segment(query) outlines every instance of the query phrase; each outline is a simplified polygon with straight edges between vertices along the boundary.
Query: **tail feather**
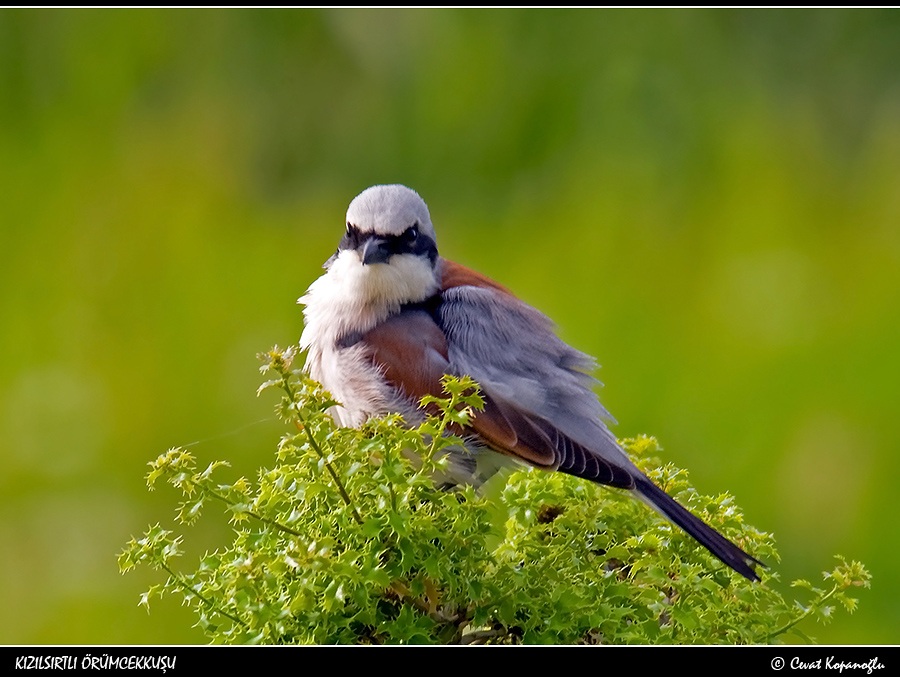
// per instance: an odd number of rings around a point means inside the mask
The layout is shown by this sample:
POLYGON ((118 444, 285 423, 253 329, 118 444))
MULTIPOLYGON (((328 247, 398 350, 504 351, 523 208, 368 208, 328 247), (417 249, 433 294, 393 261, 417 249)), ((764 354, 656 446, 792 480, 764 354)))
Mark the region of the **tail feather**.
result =
POLYGON ((761 580, 753 566, 765 566, 762 562, 750 555, 686 509, 646 477, 640 475, 635 477, 635 491, 652 506, 695 539, 721 561, 751 581, 761 580))

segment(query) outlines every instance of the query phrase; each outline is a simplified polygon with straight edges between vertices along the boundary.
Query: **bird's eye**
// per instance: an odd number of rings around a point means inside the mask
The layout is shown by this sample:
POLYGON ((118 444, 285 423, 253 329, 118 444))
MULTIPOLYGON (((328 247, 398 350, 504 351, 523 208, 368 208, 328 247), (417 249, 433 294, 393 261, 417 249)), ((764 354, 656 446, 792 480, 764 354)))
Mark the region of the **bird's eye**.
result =
POLYGON ((349 235, 353 229, 353 228, 352 224, 348 221, 346 225, 346 233, 349 235))
POLYGON ((414 242, 418 237, 419 233, 418 228, 418 224, 414 224, 404 232, 404 238, 409 242, 414 242))

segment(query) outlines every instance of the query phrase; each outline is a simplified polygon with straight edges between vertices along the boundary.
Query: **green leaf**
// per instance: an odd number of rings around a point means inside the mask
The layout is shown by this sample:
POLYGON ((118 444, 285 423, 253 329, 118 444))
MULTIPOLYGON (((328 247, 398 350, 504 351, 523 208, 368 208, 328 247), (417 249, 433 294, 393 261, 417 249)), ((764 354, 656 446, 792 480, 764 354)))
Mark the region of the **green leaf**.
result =
MULTIPOLYGON (((235 528, 232 541, 203 556, 194 570, 178 571, 183 538, 156 524, 128 542, 116 558, 122 573, 143 565, 159 571, 163 579, 140 596, 139 604, 148 609, 153 599, 174 594, 197 613, 197 625, 213 643, 433 643, 469 641, 504 643, 766 643, 807 636, 802 626, 834 619, 857 608, 856 591, 870 586, 871 577, 861 563, 840 558, 818 587, 804 580, 793 582, 794 598, 784 597, 767 582, 752 584, 711 559, 695 542, 622 491, 606 489, 561 473, 519 471, 496 477, 484 489, 440 487, 447 446, 463 444, 445 431, 463 426, 483 403, 471 378, 444 378, 445 397, 424 398, 432 413, 417 428, 408 428, 398 415, 370 419, 361 429, 339 429, 327 412, 336 402, 295 365, 297 349, 275 347, 263 356, 266 379, 259 392, 277 389, 287 430, 274 444, 274 464, 260 469, 255 480, 218 478, 229 464, 219 461, 198 463, 185 449, 172 448, 149 464, 148 488, 164 480, 187 498, 176 505, 176 520, 191 524, 219 505, 235 528)), ((778 561, 772 536, 746 525, 731 495, 703 496, 691 487, 685 472, 656 458, 662 449, 654 438, 642 436, 621 443, 639 466, 682 501, 765 561, 778 561)))

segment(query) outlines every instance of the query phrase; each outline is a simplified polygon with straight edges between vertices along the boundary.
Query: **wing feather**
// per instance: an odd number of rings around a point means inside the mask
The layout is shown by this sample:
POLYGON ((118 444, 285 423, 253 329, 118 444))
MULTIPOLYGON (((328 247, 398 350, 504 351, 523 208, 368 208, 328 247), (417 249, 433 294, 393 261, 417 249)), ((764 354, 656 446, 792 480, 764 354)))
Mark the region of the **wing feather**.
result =
MULTIPOLYGON (((479 274, 451 261, 442 260, 443 282, 437 320, 447 339, 447 356, 451 373, 471 375, 497 404, 509 403, 503 413, 518 433, 520 427, 534 437, 532 429, 536 425, 553 450, 555 462, 577 470, 586 470, 589 464, 585 456, 594 456, 607 465, 632 468, 631 463, 603 422, 612 420, 592 389, 598 382, 590 375, 596 365, 593 359, 569 346, 556 336, 552 322, 540 312, 516 298, 508 290, 479 274), (573 442, 568 448, 564 440, 573 442)), ((543 456, 538 464, 548 465, 549 458, 543 456)))
POLYGON ((753 567, 762 564, 695 516, 647 479, 631 462, 601 420, 612 420, 591 389, 593 360, 557 339, 549 319, 513 296, 507 289, 466 268, 442 259, 443 287, 437 300, 405 309, 360 337, 386 381, 416 404, 425 394, 442 395, 441 378, 444 374, 469 375, 481 384, 486 407, 476 415, 464 434, 477 436, 487 447, 535 466, 556 470, 608 485, 632 490, 686 531, 723 562, 751 580, 759 580, 753 567))

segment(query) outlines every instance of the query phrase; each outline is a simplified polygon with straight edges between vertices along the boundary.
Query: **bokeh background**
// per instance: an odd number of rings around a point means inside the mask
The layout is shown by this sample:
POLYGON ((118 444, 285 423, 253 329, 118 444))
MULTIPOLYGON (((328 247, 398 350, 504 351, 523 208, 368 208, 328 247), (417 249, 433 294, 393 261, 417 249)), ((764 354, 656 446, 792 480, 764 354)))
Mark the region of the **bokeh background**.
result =
MULTIPOLYGON (((30 10, 0 10, 0 563, 0 643, 191 643, 205 640, 175 599, 156 604, 149 615, 137 607, 139 594, 160 577, 149 570, 120 576, 114 559, 128 538, 155 522, 172 523, 175 494, 144 489, 145 464, 172 445, 189 444, 201 460, 229 459, 236 477, 271 462, 281 427, 271 419, 274 397, 257 397, 257 352, 296 341, 303 326, 298 298, 336 246, 348 201, 373 183, 404 182, 429 202, 443 252, 502 281, 555 319, 564 338, 602 362, 603 401, 618 419, 617 435, 652 434, 704 492, 731 491, 751 524, 777 535, 782 583, 831 569, 835 552, 867 563, 875 577, 856 614, 805 629, 825 643, 895 643, 900 639, 897 479, 900 465, 900 13, 895 10, 30 10)), ((228 525, 214 511, 188 534, 188 567, 204 549, 229 543, 228 525)))

